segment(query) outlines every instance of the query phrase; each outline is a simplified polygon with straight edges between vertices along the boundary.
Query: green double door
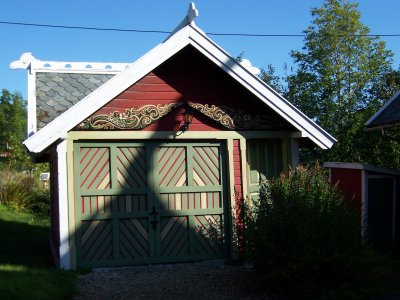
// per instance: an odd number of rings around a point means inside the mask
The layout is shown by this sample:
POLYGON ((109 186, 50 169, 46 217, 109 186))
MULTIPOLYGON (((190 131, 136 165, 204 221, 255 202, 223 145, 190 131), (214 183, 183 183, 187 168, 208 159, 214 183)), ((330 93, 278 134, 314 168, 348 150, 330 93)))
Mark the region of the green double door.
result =
POLYGON ((133 143, 106 143, 80 142, 74 144, 74 162, 75 206, 77 263, 78 267, 112 266, 149 263, 187 261, 222 258, 227 256, 229 244, 229 217, 226 198, 226 164, 225 147, 220 143, 159 143, 155 142, 133 143))

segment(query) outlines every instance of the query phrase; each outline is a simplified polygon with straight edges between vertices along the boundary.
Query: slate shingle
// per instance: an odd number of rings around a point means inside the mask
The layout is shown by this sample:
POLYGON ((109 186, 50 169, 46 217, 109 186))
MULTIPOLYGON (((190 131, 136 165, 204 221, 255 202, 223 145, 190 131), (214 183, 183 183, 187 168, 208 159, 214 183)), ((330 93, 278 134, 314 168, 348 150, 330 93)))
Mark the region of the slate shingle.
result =
POLYGON ((113 74, 99 74, 61 73, 50 73, 38 72, 36 75, 36 104, 38 129, 42 128, 63 112, 65 111, 102 85, 114 76, 113 74))

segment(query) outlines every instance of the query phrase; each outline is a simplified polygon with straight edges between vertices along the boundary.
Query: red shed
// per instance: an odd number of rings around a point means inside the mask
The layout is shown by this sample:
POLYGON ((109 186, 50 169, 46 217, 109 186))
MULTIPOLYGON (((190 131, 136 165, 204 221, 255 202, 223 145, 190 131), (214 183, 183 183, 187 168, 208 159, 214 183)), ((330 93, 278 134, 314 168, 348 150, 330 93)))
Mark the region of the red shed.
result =
POLYGON ((247 66, 240 63, 211 40, 194 23, 197 11, 191 3, 188 14, 168 38, 132 64, 51 62, 34 59, 30 54, 23 55, 12 67, 29 69, 28 130, 30 138, 24 142, 34 158, 50 161, 52 173, 52 242, 55 256, 62 268, 111 266, 237 257, 238 248, 236 244, 236 209, 240 200, 257 193, 260 177, 272 177, 298 163, 298 139, 307 139, 323 149, 330 148, 336 140, 265 83, 247 66))
POLYGON ((354 204, 361 211, 361 230, 363 237, 376 244, 380 247, 388 249, 399 239, 399 224, 398 220, 400 215, 399 186, 400 171, 392 169, 357 163, 328 162, 323 165, 329 169, 329 174, 331 183, 336 184, 346 197, 352 200, 354 204))

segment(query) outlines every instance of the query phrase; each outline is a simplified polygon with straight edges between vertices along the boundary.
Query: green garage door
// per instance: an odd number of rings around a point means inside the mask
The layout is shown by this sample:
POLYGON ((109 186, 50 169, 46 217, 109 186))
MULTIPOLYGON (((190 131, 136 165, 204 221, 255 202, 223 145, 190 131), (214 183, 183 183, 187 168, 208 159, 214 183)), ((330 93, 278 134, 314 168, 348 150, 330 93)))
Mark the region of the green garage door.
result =
POLYGON ((147 263, 168 262, 223 258, 228 254, 229 220, 225 190, 226 174, 225 148, 218 143, 106 143, 80 142, 74 144, 74 161, 77 263, 78 267, 112 266, 147 263))

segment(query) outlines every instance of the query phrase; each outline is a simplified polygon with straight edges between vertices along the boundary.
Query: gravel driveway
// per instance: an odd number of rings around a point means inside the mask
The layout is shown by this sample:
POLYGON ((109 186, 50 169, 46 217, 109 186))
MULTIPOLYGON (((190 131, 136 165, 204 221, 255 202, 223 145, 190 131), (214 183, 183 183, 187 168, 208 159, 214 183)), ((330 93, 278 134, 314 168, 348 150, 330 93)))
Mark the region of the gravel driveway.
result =
POLYGON ((224 265, 222 261, 160 265, 152 265, 117 268, 109 268, 95 269, 90 273, 80 276, 78 280, 78 294, 75 300, 88 299, 192 299, 276 299, 271 294, 262 290, 257 284, 256 275, 253 269, 247 269, 242 266, 236 266, 224 265))

